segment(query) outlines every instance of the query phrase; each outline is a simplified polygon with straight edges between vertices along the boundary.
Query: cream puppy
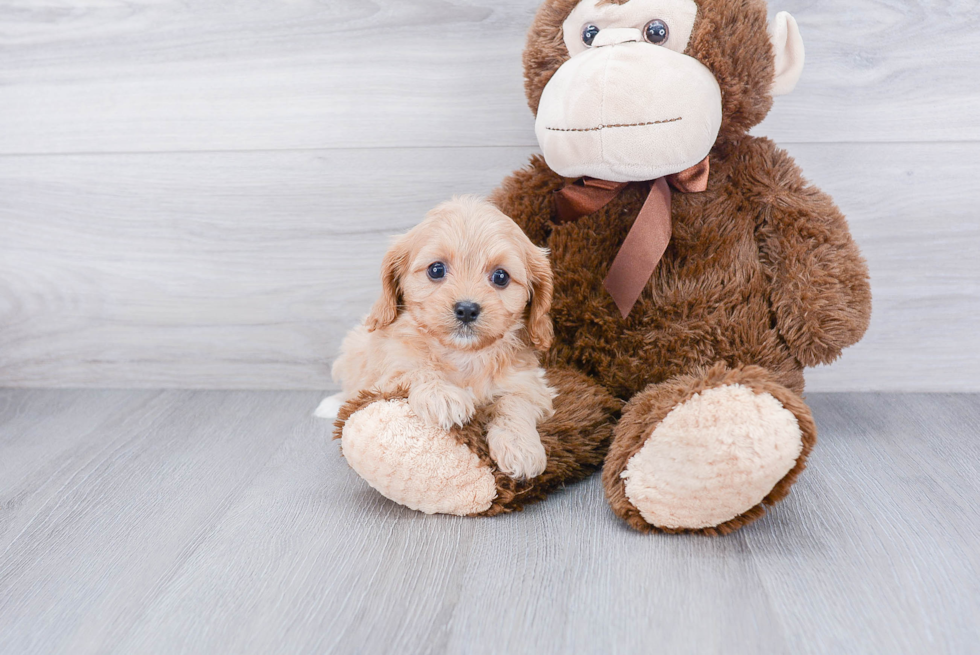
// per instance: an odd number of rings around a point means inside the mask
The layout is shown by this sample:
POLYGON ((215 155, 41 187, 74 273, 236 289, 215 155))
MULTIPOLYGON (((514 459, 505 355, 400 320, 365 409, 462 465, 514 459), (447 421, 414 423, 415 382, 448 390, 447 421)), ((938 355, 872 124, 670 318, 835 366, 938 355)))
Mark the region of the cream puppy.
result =
POLYGON ((487 435, 490 454, 502 472, 514 478, 532 478, 544 472, 547 459, 537 431, 538 421, 551 415, 555 392, 548 387, 535 351, 548 349, 553 336, 549 312, 552 295, 552 274, 545 250, 535 247, 515 223, 489 203, 472 197, 461 197, 434 208, 419 225, 397 239, 382 261, 382 294, 363 324, 347 334, 332 373, 342 385, 345 399, 365 389, 407 390, 409 406, 421 420, 444 429, 467 423, 479 406, 494 404, 487 435))

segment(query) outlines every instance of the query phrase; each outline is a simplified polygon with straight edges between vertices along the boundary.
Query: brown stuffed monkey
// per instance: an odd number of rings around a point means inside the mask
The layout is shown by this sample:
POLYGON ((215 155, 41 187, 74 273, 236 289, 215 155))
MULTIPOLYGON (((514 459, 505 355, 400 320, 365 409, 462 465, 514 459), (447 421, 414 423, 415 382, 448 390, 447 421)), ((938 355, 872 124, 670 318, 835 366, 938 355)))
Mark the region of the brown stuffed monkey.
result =
POLYGON ((344 454, 358 473, 389 498, 422 511, 475 515, 512 511, 602 467, 602 481, 612 510, 638 531, 727 533, 763 515, 765 507, 786 497, 817 437, 812 417, 802 398, 804 367, 831 362, 866 332, 871 301, 867 267, 849 233, 845 219, 829 197, 806 182, 792 159, 769 140, 747 135, 768 113, 774 96, 793 90, 803 65, 803 45, 794 19, 782 12, 769 24, 764 0, 544 0, 531 27, 524 56, 525 86, 543 155, 504 181, 491 199, 538 245, 552 250, 555 341, 545 360, 551 384, 559 391, 555 416, 538 427, 550 461, 543 475, 528 481, 513 481, 494 469, 480 430, 492 408, 485 408, 466 428, 444 433, 418 424, 402 399, 367 393, 344 407, 337 424, 344 454))

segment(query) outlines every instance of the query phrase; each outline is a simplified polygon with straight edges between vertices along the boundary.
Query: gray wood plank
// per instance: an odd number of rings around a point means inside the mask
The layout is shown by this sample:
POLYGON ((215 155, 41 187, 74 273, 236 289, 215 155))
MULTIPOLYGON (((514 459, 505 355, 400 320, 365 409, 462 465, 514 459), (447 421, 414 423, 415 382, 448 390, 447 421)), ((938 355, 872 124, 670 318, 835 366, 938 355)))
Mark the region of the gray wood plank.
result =
POLYGON ((846 352, 839 362, 807 371, 808 388, 815 391, 862 390, 921 391, 972 391, 980 389, 980 335, 972 327, 980 318, 980 211, 975 200, 975 171, 980 170, 980 148, 975 144, 834 145, 819 146, 787 145, 807 176, 816 184, 831 194, 849 219, 850 227, 870 266, 873 294, 873 311, 870 329, 864 339, 846 352), (965 168, 962 177, 954 171, 961 165, 965 168))
POLYGON ((747 532, 746 536, 771 602, 780 607, 779 622, 792 653, 944 652, 973 652, 980 637, 980 502, 980 448, 977 438, 980 422, 980 404, 976 396, 859 394, 829 394, 810 397, 821 435, 814 459, 798 492, 790 499, 797 518, 780 511, 772 515, 772 529, 747 532))
MULTIPOLYGON (((87 402, 53 422, 40 415, 36 425, 4 425, 0 459, 10 458, 13 467, 35 472, 0 488, 0 523, 4 528, 0 541, 0 653, 91 652, 111 647, 166 584, 299 420, 304 420, 316 394, 239 394, 168 392, 147 400, 147 392, 86 392, 87 402), (61 447, 62 432, 71 434, 72 446, 61 447), (45 443, 46 449, 23 447, 35 443, 45 443)), ((37 415, 43 404, 28 413, 37 415)))
POLYGON ((544 653, 548 652, 687 653, 737 652, 754 653, 787 653, 784 635, 767 627, 778 623, 778 611, 760 591, 760 574, 741 534, 724 540, 637 534, 615 518, 607 506, 597 477, 552 500, 507 521, 480 523, 475 541, 480 547, 471 552, 463 591, 451 622, 448 652, 544 653))
POLYGON ((436 630, 452 609, 477 522, 454 517, 426 517, 383 499, 358 478, 340 457, 337 444, 329 440, 329 423, 311 418, 307 425, 295 429, 263 471, 139 621, 119 647, 122 652, 214 652, 420 652, 425 634, 436 630), (244 627, 237 618, 252 615, 259 621, 244 627))
MULTIPOLYGON (((0 153, 134 152, 348 147, 534 145, 532 120, 523 96, 520 56, 537 0, 399 0, 263 3, 250 0, 192 5, 176 0, 126 0, 111 4, 42 5, 21 0, 0 6, 0 125, 0 153)), ((787 142, 980 140, 980 91, 976 53, 980 47, 980 14, 976 0, 925 6, 910 0, 862 0, 813 3, 802 0, 776 0, 770 9, 794 12, 807 43, 807 67, 796 93, 780 100, 761 132, 787 142)))
MULTIPOLYGON (((292 652, 509 653, 605 652, 762 653, 970 652, 980 636, 975 618, 980 610, 980 446, 975 438, 980 420, 980 395, 812 394, 810 400, 821 432, 819 445, 793 494, 762 520, 727 538, 635 534, 611 514, 596 476, 520 514, 485 520, 421 515, 380 498, 345 465, 329 435, 328 423, 307 418, 318 397, 312 393, 169 392, 133 409, 124 394, 89 391, 90 404, 63 412, 62 426, 95 413, 103 422, 78 450, 57 500, 42 502, 31 527, 0 555, 0 652, 288 653, 292 652)), ((29 417, 59 404, 73 405, 77 391, 10 391, 0 394, 0 422, 8 411, 29 417)), ((43 439, 55 426, 0 431, 0 460, 18 440, 43 439)), ((37 451, 21 464, 58 459, 37 451)), ((0 488, 0 511, 7 512, 9 491, 0 488)))
MULTIPOLYGON (((327 369, 346 330, 366 312, 378 292, 378 267, 388 236, 412 226, 434 204, 457 192, 488 192, 509 172, 525 163, 531 148, 446 149, 438 148, 0 158, 0 386, 30 386, 252 388, 332 388, 327 369)), ((874 317, 869 335, 836 364, 809 372, 811 390, 980 390, 980 337, 973 326, 980 316, 980 228, 974 196, 974 171, 980 169, 980 144, 799 144, 788 146, 810 179, 836 197, 871 265, 875 299, 874 317)))
POLYGON ((265 3, 247 0, 194 6, 175 0, 126 0, 110 7, 78 6, 66 11, 44 11, 24 3, 6 10, 0 76, 5 81, 0 98, 0 153, 176 151, 346 147, 497 145, 533 143, 530 114, 523 99, 520 53, 536 3, 525 0, 402 0, 265 3))
POLYGON ((65 390, 59 393, 27 392, 3 389, 0 393, 0 447, 4 456, 0 459, 0 493, 7 494, 9 504, 0 513, 0 545, 7 545, 13 536, 15 509, 23 499, 41 493, 40 487, 61 476, 82 443, 101 427, 110 413, 122 414, 140 411, 161 392, 154 391, 126 391, 93 393, 85 390, 65 390), (93 398, 98 398, 100 406, 94 407, 93 398))
POLYGON ((478 151, 442 149, 117 156, 50 158, 0 158, 0 292, 4 301, 0 335, 0 384, 11 386, 86 386, 316 388, 330 385, 328 368, 343 334, 359 320, 379 291, 378 266, 390 235, 410 228, 432 207, 457 191, 490 191, 511 169, 526 162, 527 150, 489 149, 478 151))
POLYGON ((792 94, 777 98, 771 114, 753 133, 771 136, 781 142, 888 142, 973 141, 980 139, 980 60, 976 57, 980 44, 980 1, 969 0, 935 3, 894 0, 828 1, 817 3, 806 0, 770 0, 770 15, 783 10, 791 12, 798 21, 806 50, 806 62, 801 80, 792 94), (896 38, 898 34, 920 35, 909 39, 896 38))

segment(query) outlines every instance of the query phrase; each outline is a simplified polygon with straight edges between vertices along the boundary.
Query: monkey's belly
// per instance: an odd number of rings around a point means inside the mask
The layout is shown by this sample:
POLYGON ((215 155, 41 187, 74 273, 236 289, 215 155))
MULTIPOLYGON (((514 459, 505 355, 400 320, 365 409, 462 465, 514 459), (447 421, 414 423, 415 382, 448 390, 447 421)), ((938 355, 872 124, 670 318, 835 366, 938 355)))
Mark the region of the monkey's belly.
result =
POLYGON ((621 319, 610 302, 597 293, 590 302, 558 294, 553 311, 556 329, 556 343, 553 349, 553 358, 586 372, 617 396, 626 399, 648 386, 701 367, 708 367, 720 361, 729 365, 754 364, 772 371, 785 386, 802 392, 802 369, 777 333, 767 297, 747 289, 721 296, 709 294, 689 294, 683 299, 672 293, 651 298, 649 288, 625 321, 621 319))
MULTIPOLYGON (((771 371, 783 385, 796 391, 802 391, 802 369, 779 335, 770 302, 771 280, 761 261, 756 232, 756 215, 744 209, 745 195, 738 186, 725 185, 701 194, 675 194, 672 210, 673 236, 663 257, 631 313, 623 320, 602 282, 646 198, 631 186, 604 209, 553 229, 546 244, 551 250, 556 285, 552 313, 557 336, 552 359, 583 370, 620 398, 627 398, 651 384, 718 363, 759 365, 771 371)), ((713 166, 714 175, 724 176, 723 166, 713 166)))

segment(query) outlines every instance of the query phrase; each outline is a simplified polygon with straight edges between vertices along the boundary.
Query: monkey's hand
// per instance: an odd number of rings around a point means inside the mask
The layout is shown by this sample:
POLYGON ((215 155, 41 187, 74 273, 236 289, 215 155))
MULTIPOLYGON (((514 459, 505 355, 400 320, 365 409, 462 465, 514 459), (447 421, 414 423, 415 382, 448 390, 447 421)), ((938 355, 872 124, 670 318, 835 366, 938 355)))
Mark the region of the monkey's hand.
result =
POLYGON ((767 141, 759 139, 755 146, 766 150, 772 166, 761 179, 767 183, 762 192, 761 222, 757 231, 761 258, 772 281, 771 300, 778 330, 794 356, 805 366, 828 363, 836 359, 844 348, 857 342, 864 334, 870 321, 871 293, 867 265, 850 234, 846 220, 829 196, 807 183, 790 157, 767 141))

